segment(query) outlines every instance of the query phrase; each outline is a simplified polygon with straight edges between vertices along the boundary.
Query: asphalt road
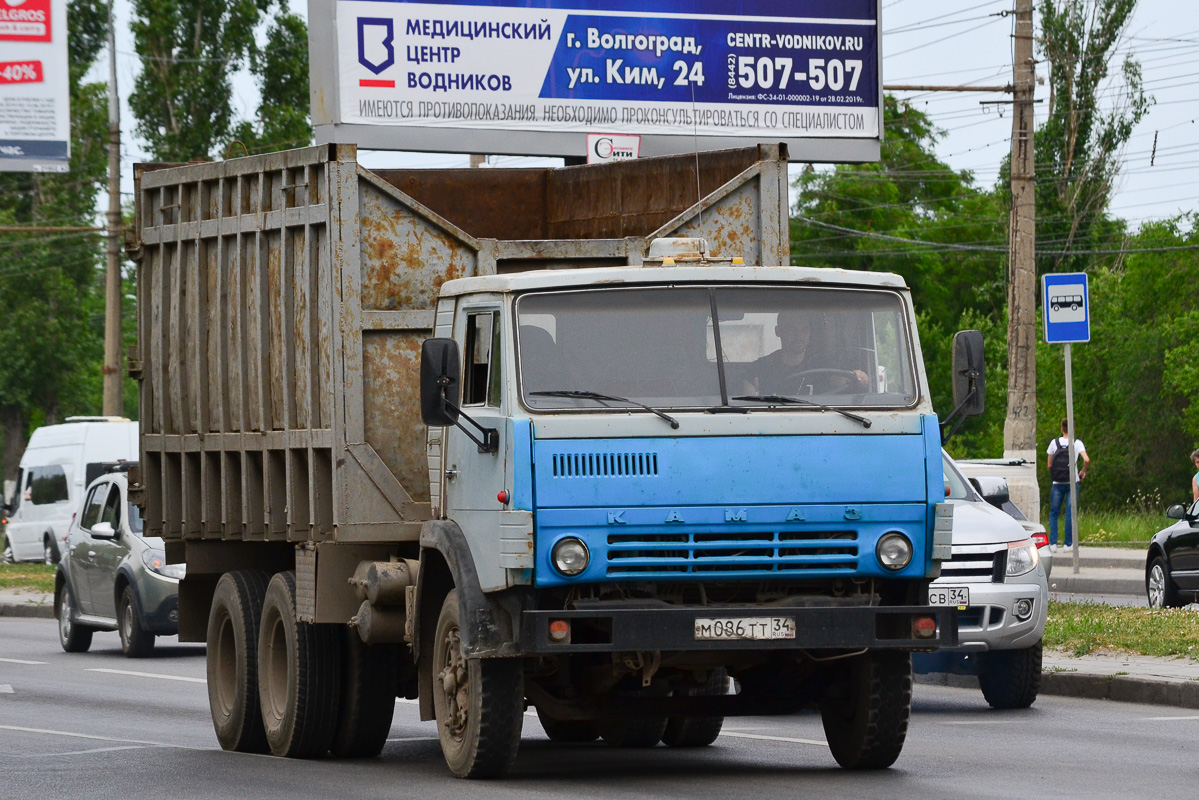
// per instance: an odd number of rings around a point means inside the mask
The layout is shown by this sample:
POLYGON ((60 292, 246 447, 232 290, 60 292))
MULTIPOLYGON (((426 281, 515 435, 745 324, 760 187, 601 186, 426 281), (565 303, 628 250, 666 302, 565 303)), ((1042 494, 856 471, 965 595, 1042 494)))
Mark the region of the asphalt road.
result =
POLYGON ((523 744, 513 775, 502 781, 469 784, 451 777, 443 764, 433 723, 421 723, 413 703, 399 702, 389 742, 380 759, 297 761, 222 752, 216 744, 208 714, 203 647, 165 639, 149 660, 123 658, 116 634, 97 634, 89 654, 62 653, 52 620, 0 618, 0 798, 243 798, 384 797, 459 800, 466 795, 491 798, 790 798, 794 797, 981 798, 1074 798, 1191 796, 1199 780, 1199 713, 1160 707, 1043 696, 1032 709, 1018 712, 991 712, 977 691, 918 684, 912 721, 904 752, 894 768, 878 773, 851 773, 838 768, 828 751, 817 715, 729 719, 714 746, 698 750, 617 750, 601 744, 565 745, 548 742, 534 716, 526 716, 523 744))

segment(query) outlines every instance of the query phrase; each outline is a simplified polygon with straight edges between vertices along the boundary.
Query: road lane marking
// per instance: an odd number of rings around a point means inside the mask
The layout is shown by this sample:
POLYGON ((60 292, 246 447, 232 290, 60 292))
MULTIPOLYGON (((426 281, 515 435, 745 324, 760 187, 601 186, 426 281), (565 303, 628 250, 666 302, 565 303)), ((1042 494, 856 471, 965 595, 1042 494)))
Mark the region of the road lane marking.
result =
POLYGON ((824 747, 828 746, 827 742, 819 740, 774 736, 758 734, 753 734, 734 732, 721 732, 720 737, 729 737, 780 742, 794 743, 815 745, 824 747))
POLYGON ((439 737, 423 736, 419 736, 417 737, 412 737, 390 738, 385 741, 389 743, 421 741, 437 741, 439 737))
POLYGON ((989 720, 939 721, 938 724, 945 725, 992 725, 1015 724, 1023 724, 1027 721, 1020 719, 992 719, 989 720))
POLYGON ((147 749, 148 745, 128 745, 103 748, 96 748, 76 751, 56 753, 28 754, 16 755, 15 758, 53 758, 98 753, 132 750, 147 749))
POLYGON ((1169 716, 1151 717, 1143 718, 1144 721, 1178 721, 1199 720, 1199 716, 1191 715, 1193 716, 1169 716))
POLYGON ((90 671, 139 677, 163 679, 199 683, 206 683, 206 678, 200 678, 171 675, 101 668, 89 668, 84 671, 90 671))
POLYGON ((0 662, 27 665, 44 665, 49 662, 17 659, 5 658, 0 658, 0 662))
POLYGON ((90 740, 110 742, 120 742, 126 744, 156 747, 173 747, 187 749, 200 749, 178 745, 149 741, 120 739, 116 737, 93 735, 48 729, 42 729, 5 725, 0 725, 0 730, 61 736, 90 740))
POLYGON ((12 686, 8 684, 0 684, 0 693, 14 693, 12 686))

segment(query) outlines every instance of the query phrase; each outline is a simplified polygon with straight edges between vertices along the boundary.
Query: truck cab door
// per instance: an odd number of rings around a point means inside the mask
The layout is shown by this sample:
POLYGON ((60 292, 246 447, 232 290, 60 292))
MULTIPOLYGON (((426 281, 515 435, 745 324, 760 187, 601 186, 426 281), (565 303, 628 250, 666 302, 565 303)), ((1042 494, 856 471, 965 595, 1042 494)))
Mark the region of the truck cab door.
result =
MULTIPOLYGON (((458 427, 446 428, 443 463, 445 474, 445 509, 447 517, 456 521, 466 534, 477 556, 479 550, 473 542, 497 541, 496 550, 498 558, 499 513, 505 508, 496 495, 507 487, 505 452, 510 444, 503 440, 506 420, 502 407, 502 314, 495 306, 467 310, 455 323, 454 338, 458 340, 463 353, 462 392, 461 404, 464 416, 468 416, 485 428, 495 428, 501 433, 498 452, 480 453, 479 446, 458 427)), ((473 426, 462 419, 462 423, 477 434, 473 426)))

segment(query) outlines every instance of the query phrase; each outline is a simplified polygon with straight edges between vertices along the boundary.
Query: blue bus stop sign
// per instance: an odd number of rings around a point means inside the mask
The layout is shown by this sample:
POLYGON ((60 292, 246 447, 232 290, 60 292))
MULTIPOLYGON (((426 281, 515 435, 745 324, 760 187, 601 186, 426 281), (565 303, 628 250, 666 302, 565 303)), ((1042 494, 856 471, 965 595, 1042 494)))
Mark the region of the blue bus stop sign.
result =
POLYGON ((1088 287, 1088 276, 1084 273, 1059 273, 1042 275, 1042 301, 1045 342, 1050 343, 1067 343, 1088 342, 1090 338, 1090 315, 1088 287))

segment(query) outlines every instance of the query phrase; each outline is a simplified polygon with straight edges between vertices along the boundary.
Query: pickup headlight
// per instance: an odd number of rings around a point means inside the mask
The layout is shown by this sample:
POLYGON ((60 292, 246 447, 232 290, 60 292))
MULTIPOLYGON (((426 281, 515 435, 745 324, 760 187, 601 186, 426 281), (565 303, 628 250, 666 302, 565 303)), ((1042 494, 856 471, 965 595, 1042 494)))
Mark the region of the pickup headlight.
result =
POLYGON ((151 571, 166 578, 181 579, 185 578, 186 564, 167 564, 165 551, 157 549, 148 549, 142 553, 142 559, 146 567, 151 571))
POLYGON ((1006 571, 1006 577, 1020 576, 1034 570, 1039 562, 1039 554, 1035 543, 1031 538, 1009 544, 1006 571))

